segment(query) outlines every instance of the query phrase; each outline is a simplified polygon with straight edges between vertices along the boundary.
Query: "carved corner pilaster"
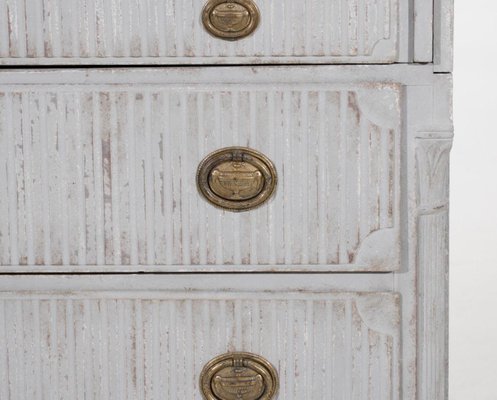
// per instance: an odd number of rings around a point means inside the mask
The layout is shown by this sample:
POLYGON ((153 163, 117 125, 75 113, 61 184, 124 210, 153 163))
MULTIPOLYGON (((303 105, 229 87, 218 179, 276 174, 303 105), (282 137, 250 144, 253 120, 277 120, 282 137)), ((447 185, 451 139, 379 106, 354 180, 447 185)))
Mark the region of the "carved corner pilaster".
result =
POLYGON ((431 214, 448 209, 449 195, 449 163, 450 151, 452 147, 452 136, 448 136, 435 137, 431 136, 417 137, 416 155, 418 178, 418 209, 420 215, 431 214))
POLYGON ((452 144, 452 133, 426 133, 416 139, 416 151, 418 216, 417 221, 418 243, 417 258, 418 270, 418 344, 420 350, 418 364, 418 379, 422 384, 418 385, 419 399, 426 400, 447 400, 448 336, 448 266, 449 242, 448 237, 449 221, 448 217, 449 207, 449 161, 452 144))

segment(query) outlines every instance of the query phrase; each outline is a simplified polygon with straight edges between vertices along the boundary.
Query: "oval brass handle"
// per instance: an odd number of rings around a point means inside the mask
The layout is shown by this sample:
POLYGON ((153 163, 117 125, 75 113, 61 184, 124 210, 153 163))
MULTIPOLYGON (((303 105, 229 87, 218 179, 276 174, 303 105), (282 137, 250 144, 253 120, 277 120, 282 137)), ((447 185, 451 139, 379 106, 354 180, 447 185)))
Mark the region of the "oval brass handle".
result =
POLYGON ((237 40, 246 37, 256 30, 260 20, 260 13, 257 6, 253 0, 209 0, 203 10, 202 21, 207 31, 214 36, 221 39, 230 40, 237 40))
POLYGON ((197 185, 200 192, 212 205, 231 211, 247 211, 255 208, 268 201, 274 192, 277 184, 277 174, 273 163, 261 153, 253 149, 242 147, 228 147, 217 151, 207 156, 200 164, 197 171, 197 185))
POLYGON ((200 376, 200 386, 204 400, 271 400, 276 396, 279 386, 278 375, 276 370, 267 360, 260 356, 254 354, 243 352, 234 352, 222 355, 215 358, 206 364, 200 376))

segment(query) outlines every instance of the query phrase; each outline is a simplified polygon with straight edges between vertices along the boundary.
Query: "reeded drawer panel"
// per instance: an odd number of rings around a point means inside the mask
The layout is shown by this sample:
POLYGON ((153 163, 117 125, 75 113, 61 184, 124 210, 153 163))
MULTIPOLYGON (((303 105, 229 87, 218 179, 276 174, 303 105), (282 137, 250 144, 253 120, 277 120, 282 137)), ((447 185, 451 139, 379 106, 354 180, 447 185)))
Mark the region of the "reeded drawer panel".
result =
POLYGON ((260 24, 254 33, 247 38, 232 42, 213 37, 206 30, 202 22, 202 11, 208 0, 63 0, 1 0, 0 5, 0 64, 141 64, 158 63, 162 64, 207 63, 259 63, 263 62, 282 63, 314 62, 327 63, 383 63, 401 61, 400 52, 407 53, 408 0, 253 0, 260 12, 260 24))
POLYGON ((227 72, 242 73, 235 68, 205 71, 164 70, 127 72, 117 71, 96 73, 93 78, 86 78, 84 72, 62 72, 14 73, 4 75, 6 79, 54 79, 59 83, 2 85, 0 96, 0 138, 3 151, 0 155, 0 186, 7 188, 0 200, 0 261, 3 266, 25 265, 21 270, 30 271, 30 265, 47 266, 89 266, 152 270, 158 265, 170 270, 216 271, 291 270, 390 271, 399 268, 400 226, 399 204, 401 84, 372 79, 356 83, 342 83, 339 73, 313 82, 285 83, 258 83, 257 78, 265 79, 263 70, 242 69, 247 75, 245 83, 216 84, 203 81, 205 74, 220 75, 229 80, 227 72), (219 148, 242 145, 259 150, 272 160, 279 176, 276 192, 269 202, 252 211, 236 213, 220 210, 207 203, 196 188, 196 168, 206 155, 219 148), (134 79, 157 81, 153 83, 132 83, 134 79), (70 82, 74 76, 83 78, 84 82, 70 82), (101 79, 112 84, 97 84, 101 79))
POLYGON ((399 400, 400 337, 399 332, 399 296, 387 293, 346 293, 242 292, 226 293, 215 291, 192 292, 172 291, 129 291, 44 292, 0 293, 0 397, 6 400, 55 398, 80 400, 167 399, 200 400, 199 375, 204 365, 215 356, 232 351, 247 351, 263 356, 275 366, 280 382, 279 399, 347 399, 399 400))

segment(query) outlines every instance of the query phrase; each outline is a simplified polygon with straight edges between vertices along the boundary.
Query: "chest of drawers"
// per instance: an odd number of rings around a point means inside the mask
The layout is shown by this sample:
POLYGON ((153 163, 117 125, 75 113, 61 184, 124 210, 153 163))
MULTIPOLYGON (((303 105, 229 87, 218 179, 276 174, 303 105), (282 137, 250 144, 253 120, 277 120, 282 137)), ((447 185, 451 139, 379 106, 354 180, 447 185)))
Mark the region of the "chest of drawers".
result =
POLYGON ((2 0, 0 8, 0 160, 0 400, 52 399, 225 400, 313 399, 346 400, 445 400, 447 389, 448 166, 452 137, 451 100, 451 2, 418 0, 234 1, 174 0, 2 0))

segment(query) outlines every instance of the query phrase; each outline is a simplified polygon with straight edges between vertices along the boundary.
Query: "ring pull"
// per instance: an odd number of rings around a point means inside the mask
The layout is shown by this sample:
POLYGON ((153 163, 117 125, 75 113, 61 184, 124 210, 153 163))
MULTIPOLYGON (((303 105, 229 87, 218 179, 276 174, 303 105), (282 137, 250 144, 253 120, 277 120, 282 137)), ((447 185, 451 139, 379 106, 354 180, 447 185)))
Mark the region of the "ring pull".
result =
POLYGON ((200 389, 205 400, 270 400, 274 399, 278 391, 279 385, 279 380, 277 371, 268 361, 259 355, 243 352, 234 352, 225 354, 217 357, 206 364, 200 376, 200 389))
POLYGON ((263 154, 253 149, 242 147, 228 147, 217 151, 207 156, 200 164, 197 171, 197 185, 201 194, 213 205, 229 211, 247 211, 260 206, 271 198, 277 185, 277 174, 274 164, 263 154))

